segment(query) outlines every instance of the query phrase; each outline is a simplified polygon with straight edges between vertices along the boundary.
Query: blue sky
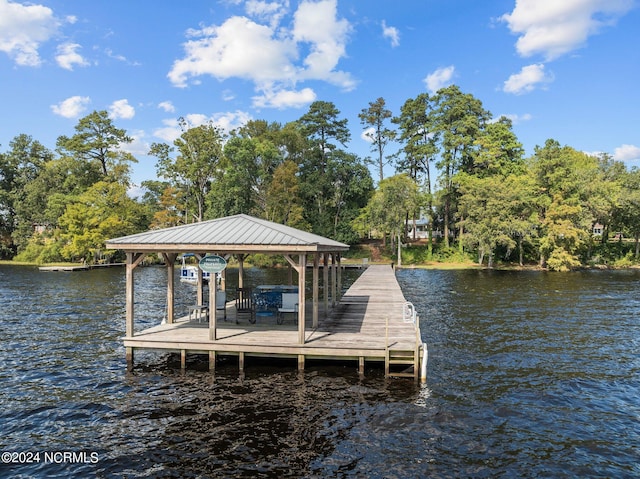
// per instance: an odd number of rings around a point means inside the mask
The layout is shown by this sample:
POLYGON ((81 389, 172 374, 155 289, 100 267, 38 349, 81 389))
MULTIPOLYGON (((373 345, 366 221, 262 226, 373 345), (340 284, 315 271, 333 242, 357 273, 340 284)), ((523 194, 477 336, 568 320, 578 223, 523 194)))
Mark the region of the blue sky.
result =
POLYGON ((514 120, 514 130, 529 155, 549 138, 589 153, 606 152, 630 166, 640 166, 640 6, 637 0, 366 0, 275 0, 165 1, 161 0, 23 1, 0 0, 0 151, 7 151, 13 137, 24 132, 53 150, 59 135, 72 135, 78 119, 94 110, 107 110, 117 127, 124 128, 136 140, 127 147, 139 160, 132 175, 135 183, 155 178, 155 158, 145 156, 151 142, 172 142, 180 133, 176 119, 183 116, 193 127, 210 120, 228 131, 251 119, 285 122, 300 118, 314 100, 332 101, 348 121, 353 136, 347 149, 363 157, 371 154, 357 114, 381 96, 395 115, 407 99, 452 84, 477 97, 496 118, 504 114, 514 120))

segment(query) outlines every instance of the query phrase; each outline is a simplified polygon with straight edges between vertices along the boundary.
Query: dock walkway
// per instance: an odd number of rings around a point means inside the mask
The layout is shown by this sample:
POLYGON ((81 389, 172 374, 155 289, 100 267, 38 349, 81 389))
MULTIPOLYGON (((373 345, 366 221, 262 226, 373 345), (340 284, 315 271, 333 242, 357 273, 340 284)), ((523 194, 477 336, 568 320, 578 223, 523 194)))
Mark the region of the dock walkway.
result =
POLYGON ((365 361, 384 362, 387 375, 394 375, 390 368, 393 363, 414 366, 411 375, 417 378, 422 344, 418 325, 404 320, 406 301, 391 266, 374 265, 368 267, 343 296, 334 309, 325 316, 321 310, 318 326, 312 327, 311 312, 309 307, 306 316, 306 331, 304 344, 299 343, 296 321, 290 320, 279 326, 274 320, 259 318, 256 324, 235 324, 235 303, 227 303, 227 321, 222 321, 223 311, 218 311, 217 340, 209 340, 209 326, 207 322, 200 322, 184 317, 171 324, 163 324, 144 330, 124 339, 124 347, 135 349, 170 350, 181 352, 183 368, 187 353, 209 354, 211 370, 215 367, 215 355, 238 355, 240 368, 244 368, 244 357, 249 356, 297 358, 300 370, 304 368, 305 359, 348 360, 357 360, 360 372, 364 372, 365 361), (399 351, 401 359, 394 360, 394 351, 399 351))

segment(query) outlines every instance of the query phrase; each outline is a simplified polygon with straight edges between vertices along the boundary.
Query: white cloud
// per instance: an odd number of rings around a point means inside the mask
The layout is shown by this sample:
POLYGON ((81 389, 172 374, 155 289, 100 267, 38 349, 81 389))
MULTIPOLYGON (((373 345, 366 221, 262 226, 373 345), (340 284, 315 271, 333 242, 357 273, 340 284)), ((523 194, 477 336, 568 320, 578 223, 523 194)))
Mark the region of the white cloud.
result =
POLYGON ((175 61, 168 77, 173 84, 180 87, 186 87, 188 78, 210 75, 220 80, 232 77, 248 79, 258 83, 270 82, 276 80, 291 80, 295 74, 295 69, 290 61, 296 54, 293 42, 286 42, 273 38, 274 32, 270 27, 258 24, 245 17, 231 17, 220 26, 213 26, 190 32, 190 36, 196 38, 184 44, 186 56, 182 59, 175 61))
POLYGON ((640 147, 634 145, 624 144, 619 147, 615 148, 613 156, 615 160, 626 162, 629 161, 640 160, 640 147))
POLYGON ((113 102, 109 107, 109 117, 112 119, 132 119, 135 115, 135 111, 134 107, 129 104, 127 99, 122 99, 113 102))
POLYGON ((309 104, 316 100, 317 97, 314 91, 310 88, 305 88, 299 91, 291 90, 280 90, 273 92, 264 92, 262 95, 253 97, 253 106, 258 108, 263 107, 268 107, 281 109, 288 108, 298 108, 309 104))
POLYGON ((55 105, 51 105, 52 111, 57 115, 67 118, 78 118, 86 111, 87 107, 91 101, 89 97, 73 96, 55 105))
POLYGON ((452 78, 455 72, 455 68, 452 64, 451 66, 443 67, 439 68, 425 78, 424 81, 428 90, 432 93, 434 93, 440 89, 448 85, 452 78))
POLYGON ((397 28, 389 26, 388 27, 383 19, 382 23, 382 27, 383 37, 388 38, 391 42, 392 47, 396 47, 400 45, 399 38, 399 32, 397 28))
POLYGON ((144 130, 134 130, 130 131, 127 131, 127 135, 133 139, 130 143, 125 143, 120 145, 120 149, 131 154, 135 157, 140 156, 144 156, 148 155, 150 149, 150 145, 145 139, 146 135, 144 130))
POLYGON ((164 101, 160 103, 159 102, 158 107, 166 112, 171 113, 175 112, 175 108, 171 101, 164 101))
POLYGON ((58 46, 57 51, 56 60, 59 66, 68 70, 73 70, 74 65, 83 66, 87 66, 89 63, 76 51, 82 47, 78 44, 72 43, 66 43, 58 46))
MULTIPOLYGON (((197 113, 189 114, 184 117, 188 128, 191 128, 210 123, 221 128, 225 133, 242 126, 252 119, 251 114, 240 111, 234 112, 227 112, 219 113, 209 116, 197 113)), ((161 139, 170 144, 179 137, 182 133, 178 118, 162 120, 163 126, 153 131, 154 136, 161 139)))
MULTIPOLYGON (((186 87, 189 83, 196 84, 201 76, 211 76, 221 81, 230 78, 242 78, 253 82, 258 101, 264 105, 280 108, 288 98, 294 105, 298 103, 292 96, 296 83, 311 80, 325 81, 347 90, 355 88, 355 82, 349 73, 337 70, 338 63, 346 54, 346 46, 351 27, 347 20, 337 18, 337 0, 323 0, 315 1, 303 0, 295 11, 290 25, 280 26, 282 19, 289 6, 289 1, 271 2, 251 1, 246 4, 246 11, 253 17, 235 16, 227 19, 224 23, 188 31, 188 35, 191 39, 184 44, 185 57, 175 61, 167 76, 175 86, 186 87)), ((309 96, 309 89, 302 89, 299 93, 309 96)))
POLYGON ((248 0, 245 6, 245 10, 248 15, 258 19, 269 23, 272 28, 276 28, 287 11, 289 6, 289 1, 280 2, 276 1, 271 2, 256 0, 248 0))
POLYGON ((346 19, 337 20, 337 0, 323 0, 317 2, 303 1, 295 13, 293 35, 294 40, 299 43, 309 43, 310 52, 303 61, 307 68, 300 72, 299 77, 303 79, 317 79, 324 80, 342 87, 346 90, 352 90, 356 85, 348 73, 334 70, 341 58, 346 55, 346 45, 351 28, 350 23, 346 19))
POLYGON ((368 143, 372 143, 374 142, 375 132, 375 128, 373 127, 369 127, 362 132, 360 136, 362 140, 363 140, 368 143))
POLYGON ((504 83, 503 91, 507 93, 517 94, 515 95, 531 92, 539 86, 553 81, 553 75, 545 73, 545 66, 542 64, 534 64, 523 67, 519 73, 511 75, 504 83))
POLYGON ((55 17, 51 9, 42 5, 25 5, 5 0, 0 0, 0 51, 5 51, 19 66, 39 66, 42 62, 38 50, 41 44, 51 39, 57 32, 62 22, 55 17))
POLYGON ((527 113, 522 115, 514 114, 506 114, 495 117, 493 121, 496 122, 503 116, 507 118, 512 121, 513 124, 516 125, 525 121, 529 121, 533 118, 531 114, 527 113))
POLYGON ((553 60, 584 45, 590 35, 596 34, 605 26, 613 24, 621 16, 630 10, 634 4, 633 0, 516 0, 516 6, 512 12, 503 15, 500 19, 508 24, 510 30, 519 36, 516 45, 518 53, 525 58, 540 53, 548 60, 553 60))

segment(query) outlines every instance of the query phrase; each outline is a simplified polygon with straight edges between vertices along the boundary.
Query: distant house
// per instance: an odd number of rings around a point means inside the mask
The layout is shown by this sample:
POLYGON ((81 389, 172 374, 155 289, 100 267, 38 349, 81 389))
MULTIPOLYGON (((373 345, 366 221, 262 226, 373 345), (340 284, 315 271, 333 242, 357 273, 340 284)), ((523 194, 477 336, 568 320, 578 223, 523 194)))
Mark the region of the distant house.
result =
MULTIPOLYGON (((431 223, 429 219, 421 215, 421 217, 415 221, 415 226, 416 230, 415 239, 427 239, 429 236, 429 231, 431 223)), ((409 221, 408 226, 408 237, 413 238, 413 229, 414 223, 411 221, 409 221)), ((432 230, 432 237, 442 237, 442 232, 438 230, 432 230)))
POLYGON ((595 223, 592 228, 592 234, 595 236, 602 236, 604 228, 604 226, 603 225, 599 223, 595 223))

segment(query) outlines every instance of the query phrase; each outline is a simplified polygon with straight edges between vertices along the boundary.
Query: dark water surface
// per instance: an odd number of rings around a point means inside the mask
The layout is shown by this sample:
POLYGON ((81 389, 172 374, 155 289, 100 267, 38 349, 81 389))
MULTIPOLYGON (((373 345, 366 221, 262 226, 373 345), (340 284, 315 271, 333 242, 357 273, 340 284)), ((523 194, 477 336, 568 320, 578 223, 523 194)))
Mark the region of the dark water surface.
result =
MULTIPOLYGON (((15 453, 0 465, 0 477, 213 477, 408 478, 431 477, 591 477, 640 478, 640 271, 567 273, 402 270, 397 275, 406 297, 416 305, 430 354, 427 386, 404 379, 385 380, 382 368, 368 367, 365 377, 358 377, 356 363, 310 364, 302 374, 291 361, 276 363, 248 359, 244 376, 238 374, 237 361, 223 359, 213 376, 204 361, 190 357, 186 372, 179 371, 179 359, 170 354, 138 353, 134 371, 127 373, 120 337, 124 334, 124 270, 118 269, 71 273, 44 273, 29 267, 0 266, 0 452, 15 453)), ((136 272, 136 329, 157 324, 165 312, 164 269, 143 267, 136 272)), ((177 312, 183 314, 195 295, 193 286, 180 284, 176 296, 177 312)), ((282 272, 250 271, 252 285, 282 281, 282 272)), ((350 271, 347 284, 358 274, 350 271)))

